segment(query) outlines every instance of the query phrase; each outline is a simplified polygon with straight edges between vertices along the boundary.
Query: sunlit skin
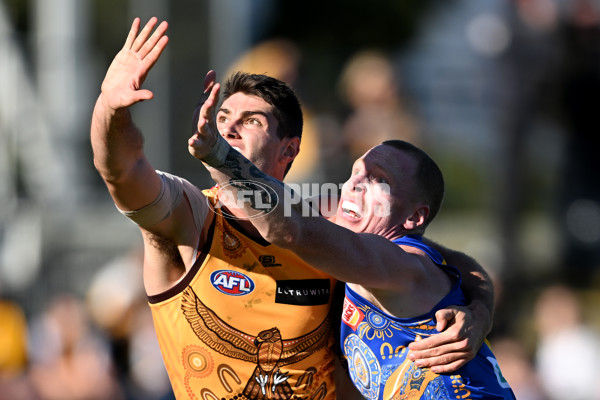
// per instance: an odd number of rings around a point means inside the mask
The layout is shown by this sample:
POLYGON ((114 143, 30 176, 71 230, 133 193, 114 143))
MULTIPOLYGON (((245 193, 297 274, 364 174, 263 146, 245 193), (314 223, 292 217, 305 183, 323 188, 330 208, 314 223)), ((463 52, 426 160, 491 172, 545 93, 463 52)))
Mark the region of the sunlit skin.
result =
MULTIPOLYGON (((167 23, 151 18, 143 28, 137 18, 133 22, 125 44, 109 68, 102 84, 102 92, 95 105, 92 119, 90 137, 94 155, 94 164, 105 182, 116 205, 123 211, 135 211, 149 205, 159 196, 161 189, 161 178, 144 153, 142 132, 133 123, 129 109, 134 104, 152 99, 155 95, 144 87, 144 81, 163 52, 169 40, 166 35, 167 23)), ((195 156, 200 158, 209 152, 219 136, 218 128, 225 139, 244 153, 262 170, 278 180, 283 180, 286 168, 298 153, 300 140, 296 138, 278 139, 277 132, 280 127, 269 104, 258 98, 242 94, 226 99, 220 112, 217 106, 219 87, 213 74, 209 72, 205 86, 208 99, 200 112, 201 116, 197 131, 207 133, 206 126, 210 125, 216 136, 204 135, 203 139, 196 134, 188 143, 192 149, 197 142, 203 142, 208 148, 197 147, 201 152, 195 156), (221 112, 226 116, 218 122, 215 118, 221 112)), ((204 244, 210 230, 212 213, 208 213, 204 226, 194 223, 194 213, 202 215, 208 202, 202 202, 193 211, 188 201, 182 201, 162 221, 140 228, 144 242, 144 286, 149 295, 161 294, 176 286, 193 267, 196 249, 204 244)), ((450 309, 450 318, 438 318, 438 321, 449 321, 453 318, 457 319, 446 332, 423 341, 428 343, 418 355, 429 365, 440 364, 445 371, 464 363, 478 347, 481 329, 487 329, 488 324, 477 328, 475 334, 469 332, 471 314, 450 309), (474 339, 457 343, 457 339, 466 338, 465 333, 474 339)), ((489 314, 479 312, 489 319, 489 314)))
MULTIPOLYGON (((278 179, 283 179, 287 165, 296 156, 299 146, 299 138, 279 138, 277 131, 279 124, 273 112, 273 107, 268 103, 259 97, 237 92, 226 99, 216 113, 217 130, 227 141, 231 146, 235 148, 247 158, 263 172, 278 179)), ((189 146, 193 148, 199 136, 195 134, 188 142, 189 146)), ((201 120, 200 125, 207 122, 201 120)))
POLYGON ((413 186, 412 178, 414 174, 416 161, 411 157, 400 151, 389 146, 377 146, 370 150, 354 163, 351 176, 343 186, 335 220, 338 225, 343 226, 355 232, 364 232, 377 234, 391 240, 402 236, 416 228, 419 221, 425 220, 429 213, 429 206, 412 198, 413 186))
MULTIPOLYGON (((473 301, 473 306, 478 316, 483 322, 480 326, 475 324, 479 330, 473 330, 471 314, 462 312, 461 307, 453 307, 437 311, 436 316, 438 323, 437 330, 445 330, 443 334, 433 336, 417 343, 411 343, 411 358, 416 360, 418 366, 430 366, 438 373, 449 372, 463 365, 468 359, 472 358, 482 342, 481 328, 487 330, 490 325, 490 306, 483 302, 473 301), (466 335, 472 335, 471 339, 466 338, 466 335)), ((191 154, 200 159, 213 147, 220 132, 211 124, 207 124, 217 112, 216 105, 219 93, 219 85, 210 83, 215 81, 214 72, 210 71, 205 82, 205 92, 209 97, 199 112, 200 118, 197 127, 197 131, 188 142, 188 148, 191 154)), ((382 225, 383 220, 364 218, 365 212, 361 209, 362 217, 360 222, 349 220, 342 215, 339 219, 344 221, 347 226, 353 224, 359 225, 356 229, 361 232, 365 232, 370 229, 375 232, 381 232, 387 238, 399 237, 402 231, 415 226, 422 219, 426 219, 429 213, 429 209, 421 206, 416 201, 411 207, 407 208, 408 214, 404 214, 404 221, 401 230, 376 228, 382 225), (377 225, 372 228, 369 224, 377 225)), ((398 165, 400 171, 405 171, 409 168, 396 159, 396 149, 391 148, 384 154, 372 153, 373 157, 393 157, 393 165, 398 165)), ((290 142, 284 154, 291 161, 297 152, 300 143, 290 142)), ((399 184, 389 185, 393 188, 389 195, 395 195, 398 190, 409 190, 403 183, 402 176, 397 176, 399 184)), ((457 259, 457 264, 462 263, 466 258, 458 253, 446 250, 446 254, 457 259)), ((283 171, 279 174, 270 173, 271 177, 282 180, 283 171)), ((481 267, 473 263, 468 263, 470 267, 480 271, 481 267)), ((220 179, 228 181, 227 174, 221 174, 220 179)), ((478 285, 481 281, 479 272, 475 279, 478 285)), ((212 169, 211 174, 220 175, 219 171, 212 169)), ((480 293, 487 296, 488 290, 480 293)), ((373 211, 374 216, 383 217, 373 211)), ((411 233, 421 233, 418 229, 411 233)), ((253 232, 257 232, 253 225, 253 232)))

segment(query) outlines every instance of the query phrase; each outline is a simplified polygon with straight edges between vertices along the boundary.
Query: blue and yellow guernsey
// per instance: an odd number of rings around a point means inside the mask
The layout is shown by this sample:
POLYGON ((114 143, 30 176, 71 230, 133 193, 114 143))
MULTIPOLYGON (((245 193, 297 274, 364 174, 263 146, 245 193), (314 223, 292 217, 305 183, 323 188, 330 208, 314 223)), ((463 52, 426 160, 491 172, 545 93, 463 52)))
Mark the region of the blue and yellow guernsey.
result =
POLYGON ((346 285, 341 328, 341 347, 348 363, 349 374, 355 385, 366 399, 378 400, 407 399, 437 400, 492 399, 515 399, 512 389, 502 375, 497 361, 487 343, 483 345, 475 358, 454 373, 437 375, 427 368, 420 368, 408 359, 408 345, 419 337, 424 337, 438 333, 434 316, 436 311, 452 305, 465 305, 466 301, 461 289, 461 274, 456 268, 446 265, 441 255, 435 250, 424 244, 420 236, 406 236, 392 241, 396 244, 415 247, 425 251, 435 263, 447 273, 453 281, 452 289, 429 313, 413 318, 396 318, 380 310, 346 285))

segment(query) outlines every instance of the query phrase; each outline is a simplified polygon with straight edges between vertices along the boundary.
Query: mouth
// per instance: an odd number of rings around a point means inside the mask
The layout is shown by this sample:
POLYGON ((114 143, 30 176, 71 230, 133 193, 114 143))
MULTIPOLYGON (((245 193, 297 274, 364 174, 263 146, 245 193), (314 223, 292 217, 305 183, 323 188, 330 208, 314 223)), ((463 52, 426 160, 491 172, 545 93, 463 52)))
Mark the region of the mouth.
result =
POLYGON ((230 143, 229 143, 232 148, 241 154, 244 155, 244 154, 241 148, 237 146, 230 143))
POLYGON ((354 219, 360 219, 362 216, 359 207, 354 203, 347 200, 344 200, 341 207, 344 214, 349 216, 353 218, 354 219))
POLYGON ((243 154, 241 148, 239 147, 234 144, 236 141, 235 139, 231 139, 225 138, 227 142, 228 142, 231 147, 240 153, 243 154))

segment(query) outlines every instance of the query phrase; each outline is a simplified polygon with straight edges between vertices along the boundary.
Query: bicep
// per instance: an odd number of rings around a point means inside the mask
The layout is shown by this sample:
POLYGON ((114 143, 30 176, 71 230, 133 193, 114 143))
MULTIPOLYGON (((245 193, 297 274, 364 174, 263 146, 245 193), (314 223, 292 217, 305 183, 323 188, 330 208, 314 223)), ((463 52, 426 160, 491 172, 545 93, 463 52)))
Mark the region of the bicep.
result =
POLYGON ((116 206, 121 210, 128 211, 133 211, 138 210, 148 205, 154 201, 159 194, 161 189, 161 180, 158 174, 144 157, 134 164, 124 173, 117 179, 105 179, 105 182, 116 206))
POLYGON ((209 203, 201 190, 184 179, 164 172, 152 171, 157 180, 158 192, 149 204, 133 211, 121 210, 121 212, 142 228, 151 233, 172 241, 178 246, 185 246, 194 247, 198 244, 199 236, 207 230, 209 211, 209 203))
MULTIPOLYGON (((479 295, 477 296, 486 295, 493 298, 493 287, 491 279, 489 275, 481 265, 473 258, 463 253, 455 251, 449 251, 444 257, 450 265, 455 266, 460 271, 463 278, 463 289, 466 289, 467 294, 477 293, 479 295)), ((474 296, 468 296, 472 298, 474 296)))
POLYGON ((472 257, 464 253, 450 249, 430 240, 426 240, 428 244, 440 252, 448 264, 456 268, 460 271, 462 278, 462 288, 468 300, 472 300, 476 299, 484 302, 489 309, 493 310, 494 292, 492 279, 485 269, 472 257))

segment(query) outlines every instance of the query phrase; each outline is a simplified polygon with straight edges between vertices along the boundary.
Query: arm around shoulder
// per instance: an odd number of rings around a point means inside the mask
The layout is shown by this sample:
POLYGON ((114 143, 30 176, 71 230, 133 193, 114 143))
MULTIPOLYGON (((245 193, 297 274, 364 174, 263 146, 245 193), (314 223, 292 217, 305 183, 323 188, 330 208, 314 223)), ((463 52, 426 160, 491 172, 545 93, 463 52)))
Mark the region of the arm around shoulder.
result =
POLYGON ((463 278, 462 288, 469 303, 465 306, 451 306, 436 312, 437 328, 440 333, 410 344, 411 353, 410 357, 421 367, 430 367, 435 373, 449 373, 463 366, 474 357, 482 345, 492 326, 494 294, 492 281, 483 268, 472 258, 463 253, 448 249, 436 243, 426 240, 427 244, 439 251, 449 264, 459 269, 463 278))
POLYGON ((494 288, 492 279, 485 269, 472 257, 464 253, 455 250, 449 249, 437 243, 427 239, 426 242, 440 252, 448 264, 454 266, 460 271, 462 278, 462 288, 470 307, 479 310, 478 314, 481 318, 487 313, 488 327, 487 334, 491 330, 494 308, 494 288))

